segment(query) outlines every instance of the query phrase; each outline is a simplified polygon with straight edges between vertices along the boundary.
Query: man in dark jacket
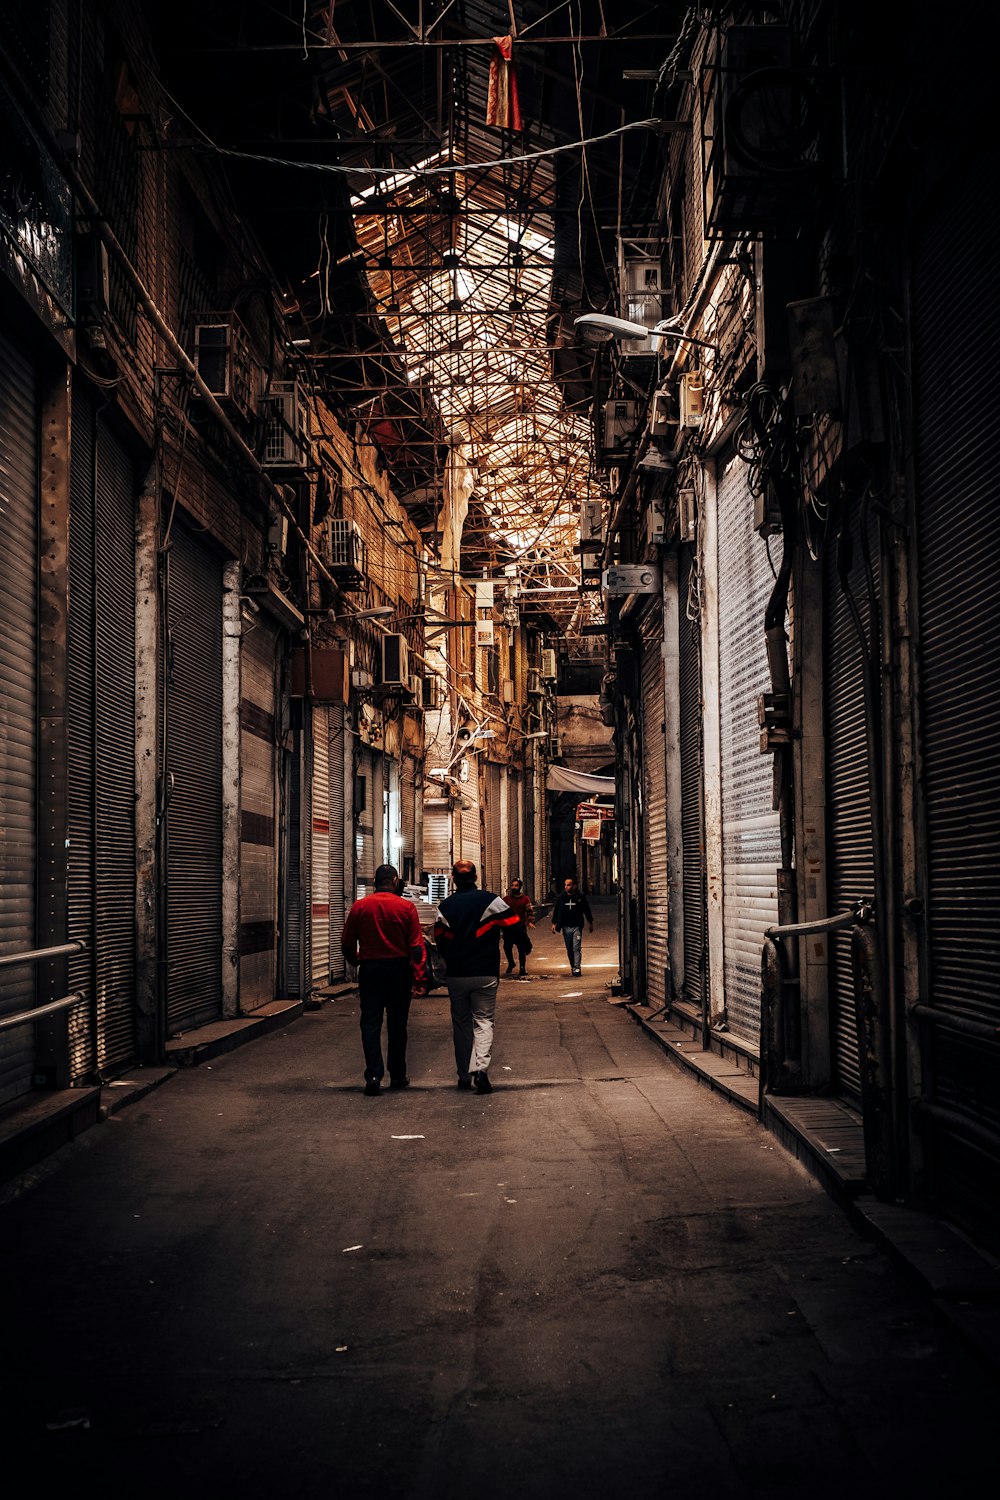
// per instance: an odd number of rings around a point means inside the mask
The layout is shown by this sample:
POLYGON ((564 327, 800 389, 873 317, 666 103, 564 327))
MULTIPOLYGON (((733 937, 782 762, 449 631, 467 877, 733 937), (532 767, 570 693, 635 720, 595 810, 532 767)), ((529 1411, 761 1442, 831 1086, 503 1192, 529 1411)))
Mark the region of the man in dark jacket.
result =
POLYGON ((588 921, 590 933, 594 931, 592 911, 586 897, 580 892, 575 879, 569 876, 564 882, 564 887, 557 900, 553 911, 552 932, 562 931, 572 974, 577 976, 581 974, 582 932, 584 920, 588 921))
POLYGON ((384 1071, 381 1041, 383 1014, 387 1023, 387 1050, 391 1089, 402 1089, 409 1085, 406 1069, 407 1021, 412 994, 425 992, 425 949, 416 908, 397 894, 398 875, 394 867, 384 864, 375 871, 374 893, 353 903, 342 931, 342 950, 347 960, 359 967, 360 1024, 365 1063, 365 1094, 370 1097, 378 1096, 384 1071))
POLYGON ((480 1095, 492 1092, 488 1072, 490 1064, 499 973, 499 940, 502 931, 519 920, 502 899, 489 891, 476 889, 477 869, 471 861, 458 860, 452 868, 456 891, 440 904, 434 939, 446 965, 459 1089, 475 1088, 480 1095))
POLYGON ((505 928, 503 932, 503 945, 507 962, 505 972, 508 976, 514 972, 514 949, 518 951, 520 979, 526 978, 526 960, 533 948, 527 929, 534 926, 534 915, 532 901, 523 891, 521 879, 514 877, 503 899, 509 908, 519 919, 516 925, 505 928))

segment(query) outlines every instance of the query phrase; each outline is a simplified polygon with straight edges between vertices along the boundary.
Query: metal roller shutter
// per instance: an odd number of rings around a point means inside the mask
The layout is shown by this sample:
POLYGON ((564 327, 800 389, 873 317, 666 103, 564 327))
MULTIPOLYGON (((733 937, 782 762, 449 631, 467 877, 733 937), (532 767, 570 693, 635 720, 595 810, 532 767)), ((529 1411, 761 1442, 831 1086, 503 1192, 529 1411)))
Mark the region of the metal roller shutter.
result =
MULTIPOLYGON (((838 574, 838 542, 831 533, 824 554, 824 641, 828 902, 831 913, 849 909, 858 898, 874 896, 874 864, 861 645, 838 574)), ((829 996, 832 1078, 838 1090, 860 1104, 861 1084, 849 931, 831 934, 829 949, 829 996)), ((843 522, 852 550, 848 581, 851 594, 870 640, 871 616, 862 549, 867 545, 877 575, 878 560, 875 527, 869 524, 867 540, 862 537, 857 507, 843 522)))
POLYGON ((489 763, 486 767, 486 789, 485 824, 487 843, 485 858, 484 884, 499 894, 501 886, 501 846, 502 832, 500 783, 501 767, 489 763))
POLYGON ((461 822, 461 858, 472 860, 482 873, 482 854, 480 812, 479 765, 477 757, 466 757, 458 764, 466 768, 467 780, 461 782, 462 801, 461 822))
POLYGON ((682 873, 683 877, 683 974, 682 993, 689 1002, 701 1008, 706 995, 707 951, 706 871, 703 802, 703 727, 700 634, 700 620, 689 618, 689 599, 694 564, 691 550, 684 546, 679 553, 679 620, 678 624, 681 764, 682 873))
POLYGON ((311 912, 312 918, 311 977, 314 986, 326 986, 330 976, 330 872, 331 844, 330 795, 330 737, 328 708, 315 705, 312 710, 312 803, 311 912))
POLYGON ((931 1103, 947 1113, 928 1120, 927 1143, 931 1191, 944 1209, 1000 1250, 1000 1046, 996 1041, 948 1029, 948 1018, 966 1018, 994 1030, 1000 1025, 1000 635, 996 623, 996 565, 991 544, 997 526, 995 416, 984 394, 982 361, 967 357, 970 346, 995 354, 1000 327, 991 256, 993 206, 984 209, 980 176, 987 161, 965 158, 966 172, 953 173, 918 226, 914 260, 914 386, 921 655, 921 718, 926 830, 926 889, 929 950, 928 999, 944 1023, 927 1027, 925 1074, 933 1091, 931 1103))
POLYGON ((642 696, 642 772, 644 876, 643 882, 646 992, 647 1003, 658 1008, 666 1004, 666 972, 668 960, 668 865, 663 638, 662 602, 657 598, 642 632, 641 692, 642 696))
MULTIPOLYGON (((11 953, 35 947, 36 785, 37 557, 38 419, 35 368, 12 343, 0 334, 0 942, 0 953, 11 953)), ((34 1058, 34 1030, 30 1024, 0 1032, 0 1103, 31 1088, 34 1058)), ((9 1015, 32 1006, 36 994, 33 966, 0 970, 0 1014, 9 1015)))
POLYGON ((76 386, 73 393, 70 492, 69 607, 67 637, 67 755, 68 761, 67 938, 86 943, 91 951, 68 960, 69 991, 82 994, 83 1002, 69 1013, 70 1078, 76 1083, 98 1067, 94 1005, 95 772, 94 753, 95 649, 94 636, 95 591, 94 520, 97 446, 93 402, 76 386))
POLYGON ((424 868, 430 873, 450 873, 451 859, 451 831, 452 815, 450 805, 437 802, 427 802, 424 807, 424 868))
POLYGON ((245 626, 241 644, 240 735, 241 774, 240 831, 240 1007, 245 1012, 274 999, 277 926, 277 843, 278 827, 276 793, 275 692, 276 631, 260 614, 248 630, 245 626))
POLYGON ((778 814, 772 810, 772 757, 760 753, 757 697, 770 688, 764 637, 764 614, 773 583, 764 543, 752 530, 753 500, 746 483, 746 465, 734 456, 720 470, 718 492, 718 568, 723 857, 724 982, 727 1021, 731 1030, 758 1047, 760 1038, 760 963, 765 928, 777 922, 776 872, 780 859, 778 814))
POLYGON ((363 805, 359 810, 356 823, 356 896, 360 897, 373 891, 376 861, 375 820, 382 818, 382 806, 375 807, 376 779, 373 752, 363 748, 359 753, 357 775, 363 788, 362 797, 363 805))
POLYGON ((345 793, 345 710, 341 704, 329 707, 329 740, 328 744, 330 793, 330 833, 329 892, 330 914, 330 961, 331 977, 335 979, 344 978, 345 964, 340 944, 340 939, 346 914, 346 892, 351 886, 351 873, 345 871, 345 820, 346 816, 345 793))
POLYGON ((520 831, 522 811, 521 805, 522 793, 522 782, 521 777, 511 774, 508 781, 508 828, 507 835, 510 854, 510 862, 511 878, 521 878, 526 890, 528 885, 521 867, 521 854, 520 831))
POLYGON ((218 1018, 221 1009, 222 773, 221 698, 222 581, 220 564, 175 520, 169 553, 167 731, 167 768, 171 789, 167 818, 167 1022, 170 1035, 218 1018))
POLYGON ((417 763, 412 756, 404 755, 402 763, 401 790, 401 842, 400 873, 410 879, 416 879, 416 808, 415 803, 417 788, 417 763))

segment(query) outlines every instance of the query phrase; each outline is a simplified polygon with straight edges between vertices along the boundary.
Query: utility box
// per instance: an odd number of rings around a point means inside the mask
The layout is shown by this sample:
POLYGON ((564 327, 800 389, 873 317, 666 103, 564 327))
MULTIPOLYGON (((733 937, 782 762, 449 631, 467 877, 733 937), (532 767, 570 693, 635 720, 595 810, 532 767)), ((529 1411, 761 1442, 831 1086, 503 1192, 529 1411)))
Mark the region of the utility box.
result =
POLYGON ((603 450, 609 453, 623 451, 634 434, 638 421, 638 402, 632 398, 608 401, 604 407, 603 438, 603 450))
POLYGON ((324 704, 347 704, 349 700, 350 674, 347 654, 340 649, 314 645, 307 654, 305 647, 295 647, 291 653, 289 696, 294 697, 310 697, 313 702, 324 704))

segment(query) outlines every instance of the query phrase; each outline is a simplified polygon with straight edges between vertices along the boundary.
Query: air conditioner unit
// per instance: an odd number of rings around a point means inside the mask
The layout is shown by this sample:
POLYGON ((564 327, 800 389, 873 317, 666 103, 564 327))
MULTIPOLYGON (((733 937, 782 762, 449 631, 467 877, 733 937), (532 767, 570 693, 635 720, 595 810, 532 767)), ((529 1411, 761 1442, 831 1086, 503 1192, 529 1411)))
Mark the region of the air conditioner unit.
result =
POLYGON ((534 668, 529 668, 527 674, 527 691, 529 696, 537 697, 543 695, 543 689, 541 680, 541 676, 538 670, 534 668))
POLYGON ((543 680, 555 681, 558 674, 557 650, 550 648, 546 648, 541 651, 541 661, 540 674, 543 680))
POLYGON ((260 414, 263 419, 263 444, 260 461, 265 468, 304 468, 309 460, 309 412, 304 393, 296 381, 274 381, 262 401, 260 414))
POLYGON ((608 401, 604 406, 603 447, 606 452, 621 452, 633 435, 638 422, 638 403, 634 398, 608 401))
POLYGON ((421 682, 421 695, 418 700, 425 709, 437 709, 441 707, 443 694, 443 686, 442 679, 436 674, 430 674, 422 677, 421 682))
POLYGON ((680 427, 685 428, 701 427, 704 415, 704 375, 699 371, 688 371, 682 376, 680 386, 680 427))
POLYGON ((236 313, 202 314, 194 324, 194 363, 199 374, 211 392, 221 404, 228 405, 244 416, 252 415, 257 405, 256 377, 247 330, 236 313))
POLYGON ((410 679, 407 641, 401 634, 389 633, 381 638, 381 685, 389 687, 399 687, 410 689, 410 679))
POLYGON ((323 560, 328 570, 342 589, 348 591, 359 588, 365 583, 367 570, 364 543, 355 521, 338 518, 330 518, 327 523, 325 555, 323 560))

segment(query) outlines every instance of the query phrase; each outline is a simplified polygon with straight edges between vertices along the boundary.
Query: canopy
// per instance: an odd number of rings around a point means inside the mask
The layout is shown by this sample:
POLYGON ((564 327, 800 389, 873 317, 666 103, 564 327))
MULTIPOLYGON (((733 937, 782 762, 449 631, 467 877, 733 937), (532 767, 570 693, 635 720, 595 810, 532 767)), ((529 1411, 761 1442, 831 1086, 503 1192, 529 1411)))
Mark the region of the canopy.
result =
POLYGON ((550 764, 547 775, 547 788, 552 791, 563 792, 585 792, 596 794, 613 795, 615 790, 615 778, 589 774, 550 764))

